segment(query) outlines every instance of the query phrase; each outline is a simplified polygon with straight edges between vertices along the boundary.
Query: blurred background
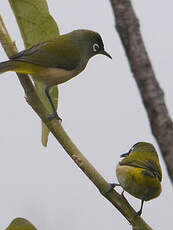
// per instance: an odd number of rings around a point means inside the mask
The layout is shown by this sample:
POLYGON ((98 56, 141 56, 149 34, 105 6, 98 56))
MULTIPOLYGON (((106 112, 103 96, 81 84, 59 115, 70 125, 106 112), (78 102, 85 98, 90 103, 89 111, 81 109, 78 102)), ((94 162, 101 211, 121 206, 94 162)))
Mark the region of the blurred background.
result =
MULTIPOLYGON (((65 0, 61 1, 47 0, 50 12, 58 24, 61 34, 80 28, 95 30, 100 33, 103 38, 106 50, 112 55, 113 61, 101 55, 97 56, 91 59, 85 71, 75 78, 59 87, 60 94, 59 101, 59 114, 63 120, 63 126, 74 142, 88 159, 109 182, 117 182, 115 170, 120 154, 127 152, 132 145, 139 141, 147 141, 153 143, 158 151, 163 171, 163 191, 159 198, 145 203, 142 217, 154 229, 161 230, 168 226, 172 225, 172 216, 173 190, 157 145, 151 133, 148 120, 135 82, 132 75, 122 46, 118 35, 115 29, 115 23, 110 2, 105 0, 71 1, 65 0)), ((102 229, 114 230, 115 228, 132 229, 125 219, 105 198, 100 195, 98 190, 73 162, 52 135, 50 135, 48 147, 44 148, 41 144, 41 123, 39 118, 25 101, 24 92, 15 74, 10 72, 0 76, 0 103, 1 107, 0 120, 0 144, 1 148, 0 163, 0 220, 0 229, 4 230, 15 217, 25 217, 34 224, 38 230, 46 230, 69 229, 73 230, 102 229)), ((173 117, 173 67, 172 63, 173 57, 173 33, 172 29, 173 15, 173 2, 169 0, 164 1, 158 0, 143 1, 131 0, 140 22, 143 38, 158 80, 165 93, 165 99, 170 113, 173 117)), ((25 49, 14 15, 7 0, 1 0, 0 12, 11 36, 16 43, 19 50, 25 49)), ((137 211, 140 207, 140 200, 125 193, 129 201, 137 211)), ((0 46, 0 62, 8 59, 0 46)))

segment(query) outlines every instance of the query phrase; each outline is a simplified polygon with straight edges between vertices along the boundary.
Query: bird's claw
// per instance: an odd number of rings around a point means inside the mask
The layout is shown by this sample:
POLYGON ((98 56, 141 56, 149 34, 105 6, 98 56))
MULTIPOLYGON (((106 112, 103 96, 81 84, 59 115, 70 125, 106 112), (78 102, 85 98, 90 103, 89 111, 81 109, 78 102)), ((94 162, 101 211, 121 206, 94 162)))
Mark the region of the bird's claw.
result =
POLYGON ((124 193, 124 189, 121 194, 122 197, 125 198, 124 193))
POLYGON ((107 191, 105 192, 106 194, 112 191, 116 186, 120 186, 120 184, 112 183, 108 184, 110 185, 107 191))
POLYGON ((53 113, 49 115, 48 114, 48 118, 50 121, 53 120, 55 118, 61 122, 62 122, 62 119, 59 117, 57 113, 53 113))
POLYGON ((141 216, 142 212, 142 210, 140 210, 136 213, 140 216, 141 216))

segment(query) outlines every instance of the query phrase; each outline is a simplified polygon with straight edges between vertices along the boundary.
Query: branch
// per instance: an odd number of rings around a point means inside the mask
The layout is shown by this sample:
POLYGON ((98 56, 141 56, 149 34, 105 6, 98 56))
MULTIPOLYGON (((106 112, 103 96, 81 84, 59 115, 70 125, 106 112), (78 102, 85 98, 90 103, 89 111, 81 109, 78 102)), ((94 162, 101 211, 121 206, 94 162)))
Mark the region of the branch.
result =
POLYGON ((164 99, 164 94, 157 81, 149 58, 140 32, 139 23, 138 19, 137 19, 131 4, 130 0, 111 0, 111 2, 116 22, 116 27, 128 58, 129 63, 130 67, 139 89, 145 108, 147 112, 151 127, 152 132, 156 139, 160 148, 163 157, 166 164, 169 176, 173 183, 173 124, 168 112, 164 99))
MULTIPOLYGON (((66 133, 58 120, 54 119, 50 122, 47 118, 49 113, 48 112, 42 103, 36 92, 34 87, 28 76, 24 75, 18 74, 19 79, 21 83, 24 88, 27 100, 27 101, 47 126, 57 140, 68 154, 79 167, 89 178, 96 186, 104 197, 112 203, 114 207, 115 207, 120 211, 136 230, 152 230, 142 219, 142 218, 138 216, 134 209, 130 206, 126 199, 114 190, 106 194, 110 186, 108 182, 104 179, 90 163, 79 150, 71 140, 66 133)), ((1 17, 0 18, 0 41, 6 52, 8 56, 16 53, 17 49, 14 43, 11 39, 6 29, 1 17)))

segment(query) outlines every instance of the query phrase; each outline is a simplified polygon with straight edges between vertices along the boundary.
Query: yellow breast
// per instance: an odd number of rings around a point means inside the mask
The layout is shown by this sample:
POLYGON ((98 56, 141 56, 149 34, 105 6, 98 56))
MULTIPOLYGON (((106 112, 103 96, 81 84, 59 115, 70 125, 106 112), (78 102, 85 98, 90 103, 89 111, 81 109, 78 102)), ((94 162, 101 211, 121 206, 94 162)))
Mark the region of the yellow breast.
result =
POLYGON ((149 175, 150 173, 147 174, 146 169, 139 168, 130 166, 122 165, 118 165, 116 169, 116 172, 118 180, 123 189, 135 197, 145 201, 151 200, 151 199, 155 198, 160 195, 161 191, 161 184, 157 176, 153 176, 149 175))

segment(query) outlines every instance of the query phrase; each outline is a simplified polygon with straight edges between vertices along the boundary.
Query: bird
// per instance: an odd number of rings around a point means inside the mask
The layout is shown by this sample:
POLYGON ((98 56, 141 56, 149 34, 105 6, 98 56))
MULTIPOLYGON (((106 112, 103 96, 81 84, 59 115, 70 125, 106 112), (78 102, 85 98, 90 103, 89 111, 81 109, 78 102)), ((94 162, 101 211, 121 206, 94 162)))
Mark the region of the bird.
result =
POLYGON ((6 61, 0 63, 0 74, 9 71, 13 71, 18 73, 27 74, 31 75, 36 82, 40 82, 44 85, 45 89, 45 93, 49 101, 53 111, 54 112, 47 117, 51 120, 54 118, 61 120, 57 113, 51 97, 49 93, 52 86, 58 85, 63 83, 78 75, 78 74, 84 70, 90 58, 98 54, 104 55, 112 59, 111 55, 105 51, 103 41, 99 33, 91 30, 82 29, 78 30, 75 30, 69 33, 58 36, 55 39, 39 43, 12 56, 6 61))
POLYGON ((138 142, 126 153, 121 155, 124 159, 120 161, 116 168, 116 173, 119 184, 111 184, 112 188, 118 185, 122 187, 124 191, 141 200, 141 205, 140 209, 137 213, 141 216, 142 212, 144 201, 148 201, 153 199, 159 196, 162 190, 161 186, 162 176, 162 172, 157 152, 153 145, 151 143, 143 142, 138 142))
POLYGON ((9 225, 6 229, 7 230, 37 230, 33 224, 26 219, 19 217, 17 218, 15 218, 9 225))

